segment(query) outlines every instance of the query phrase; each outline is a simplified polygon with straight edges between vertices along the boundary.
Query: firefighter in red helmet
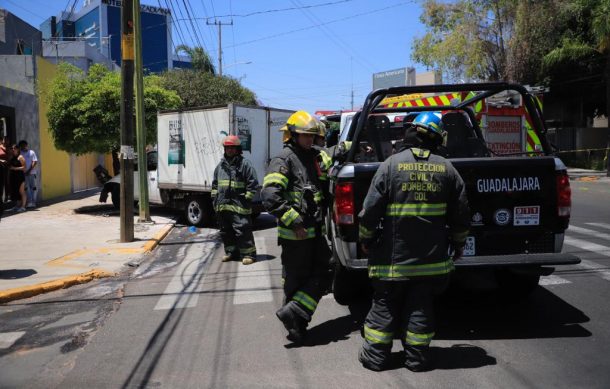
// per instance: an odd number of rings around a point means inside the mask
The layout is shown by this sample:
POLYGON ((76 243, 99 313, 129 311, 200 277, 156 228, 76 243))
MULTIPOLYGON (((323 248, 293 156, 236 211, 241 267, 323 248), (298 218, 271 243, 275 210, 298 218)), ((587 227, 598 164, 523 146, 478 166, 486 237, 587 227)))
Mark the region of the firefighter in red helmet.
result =
POLYGON ((251 209, 251 202, 255 194, 258 183, 255 171, 250 162, 242 156, 241 141, 236 135, 230 135, 223 139, 224 155, 220 162, 215 169, 212 185, 212 196, 222 239, 224 245, 225 253, 222 259, 223 262, 241 259, 244 265, 255 263, 256 251, 252 230, 251 209))

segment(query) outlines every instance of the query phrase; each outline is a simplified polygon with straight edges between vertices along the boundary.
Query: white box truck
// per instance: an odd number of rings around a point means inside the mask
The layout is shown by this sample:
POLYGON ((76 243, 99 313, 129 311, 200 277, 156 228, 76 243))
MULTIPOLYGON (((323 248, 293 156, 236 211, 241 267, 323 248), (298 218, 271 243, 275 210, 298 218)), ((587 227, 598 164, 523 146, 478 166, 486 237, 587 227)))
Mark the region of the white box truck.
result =
MULTIPOLYGON (((148 167, 149 200, 151 204, 160 204, 173 207, 183 213, 187 225, 201 226, 212 218, 213 212, 210 194, 214 170, 223 155, 222 139, 229 134, 240 136, 244 157, 250 160, 261 185, 269 160, 280 152, 283 146, 280 128, 294 111, 266 107, 248 106, 236 104, 183 110, 161 111, 157 117, 157 150, 147 153, 148 167)), ((104 185, 100 200, 104 203, 109 192, 112 196, 112 201, 115 206, 119 204, 119 191, 120 179, 115 177, 104 185)), ((253 218, 263 210, 258 193, 253 202, 253 218)), ((138 177, 137 171, 134 178, 135 200, 139 198, 138 177)))

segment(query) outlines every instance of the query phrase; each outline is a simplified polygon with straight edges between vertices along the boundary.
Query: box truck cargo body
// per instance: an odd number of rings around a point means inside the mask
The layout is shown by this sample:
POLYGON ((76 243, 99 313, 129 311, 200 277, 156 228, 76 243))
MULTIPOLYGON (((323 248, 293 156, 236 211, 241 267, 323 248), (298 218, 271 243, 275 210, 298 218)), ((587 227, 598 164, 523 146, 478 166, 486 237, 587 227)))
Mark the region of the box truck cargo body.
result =
MULTIPOLYGON (((156 187, 149 182, 149 190, 158 190, 158 193, 148 194, 152 204, 154 198, 161 199, 160 204, 171 206, 183 212, 186 223, 190 225, 203 225, 213 217, 212 203, 210 193, 212 188, 213 172, 223 155, 222 139, 228 135, 237 135, 242 142, 243 156, 251 162, 256 172, 260 186, 270 159, 279 153, 283 146, 280 128, 294 111, 265 107, 259 107, 230 104, 226 105, 192 109, 160 112, 157 117, 157 146, 156 187)), ((105 185, 101 198, 111 193, 113 197, 118 193, 119 180, 115 177, 105 185)), ((253 201, 253 211, 254 217, 263 210, 258 192, 253 201)), ((137 199, 139 193, 135 193, 137 199)))

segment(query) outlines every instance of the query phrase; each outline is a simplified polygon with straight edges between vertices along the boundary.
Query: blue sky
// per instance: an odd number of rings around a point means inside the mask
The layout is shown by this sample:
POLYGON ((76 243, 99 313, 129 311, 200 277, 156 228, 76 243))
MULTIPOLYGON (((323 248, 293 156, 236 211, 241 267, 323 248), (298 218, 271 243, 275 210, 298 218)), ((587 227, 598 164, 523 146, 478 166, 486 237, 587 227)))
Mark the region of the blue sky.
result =
MULTIPOLYGON (((354 106, 359 107, 372 88, 372 73, 409 66, 415 66, 418 72, 427 70, 410 59, 413 37, 424 35, 424 26, 420 23, 421 5, 417 0, 174 0, 141 0, 142 4, 158 6, 170 3, 174 6, 174 18, 186 17, 185 2, 190 4, 199 39, 217 64, 218 54, 218 40, 217 27, 206 25, 206 17, 226 23, 233 21, 233 25, 223 26, 222 35, 223 57, 223 73, 242 80, 242 84, 254 91, 263 104, 274 107, 292 109, 304 109, 311 112, 318 110, 350 109, 352 86, 354 93, 354 106)), ((72 5, 73 0, 0 0, 0 5, 36 27, 49 16, 57 15, 72 5)), ((196 44, 195 34, 189 21, 178 21, 182 34, 173 33, 174 44, 196 44), (179 35, 183 35, 186 42, 182 42, 179 35)), ((83 0, 76 0, 76 10, 80 9, 83 0)))

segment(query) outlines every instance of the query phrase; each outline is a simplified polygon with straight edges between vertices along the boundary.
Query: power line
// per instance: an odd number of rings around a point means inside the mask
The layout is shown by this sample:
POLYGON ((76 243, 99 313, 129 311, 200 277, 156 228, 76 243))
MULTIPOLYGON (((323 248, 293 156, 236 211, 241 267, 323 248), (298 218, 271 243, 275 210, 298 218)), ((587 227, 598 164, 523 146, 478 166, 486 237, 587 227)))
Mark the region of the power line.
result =
MULTIPOLYGON (((301 12, 311 21, 315 24, 316 22, 320 30, 324 34, 349 56, 353 57, 356 52, 336 34, 326 26, 323 25, 319 18, 317 18, 310 10, 301 9, 301 12)), ((370 72, 374 72, 374 66, 365 60, 361 60, 357 57, 356 59, 361 66, 370 72)), ((297 0, 291 0, 294 4, 301 5, 301 3, 297 0)))
POLYGON ((278 9, 273 9, 261 11, 257 11, 245 14, 234 14, 230 10, 231 14, 227 15, 223 15, 215 16, 219 18, 222 17, 248 17, 263 14, 291 11, 303 9, 306 9, 322 7, 340 4, 343 3, 351 2, 354 0, 339 0, 341 1, 330 2, 318 4, 297 6, 288 8, 278 9))
POLYGON ((378 13, 390 9, 405 5, 413 1, 406 1, 389 6, 360 13, 336 19, 315 25, 305 27, 297 29, 287 31, 255 39, 234 44, 234 45, 228 47, 234 47, 245 45, 262 41, 274 38, 308 30, 318 27, 320 25, 327 25, 347 20, 354 19, 354 18, 367 15, 367 16, 373 13, 378 13))

